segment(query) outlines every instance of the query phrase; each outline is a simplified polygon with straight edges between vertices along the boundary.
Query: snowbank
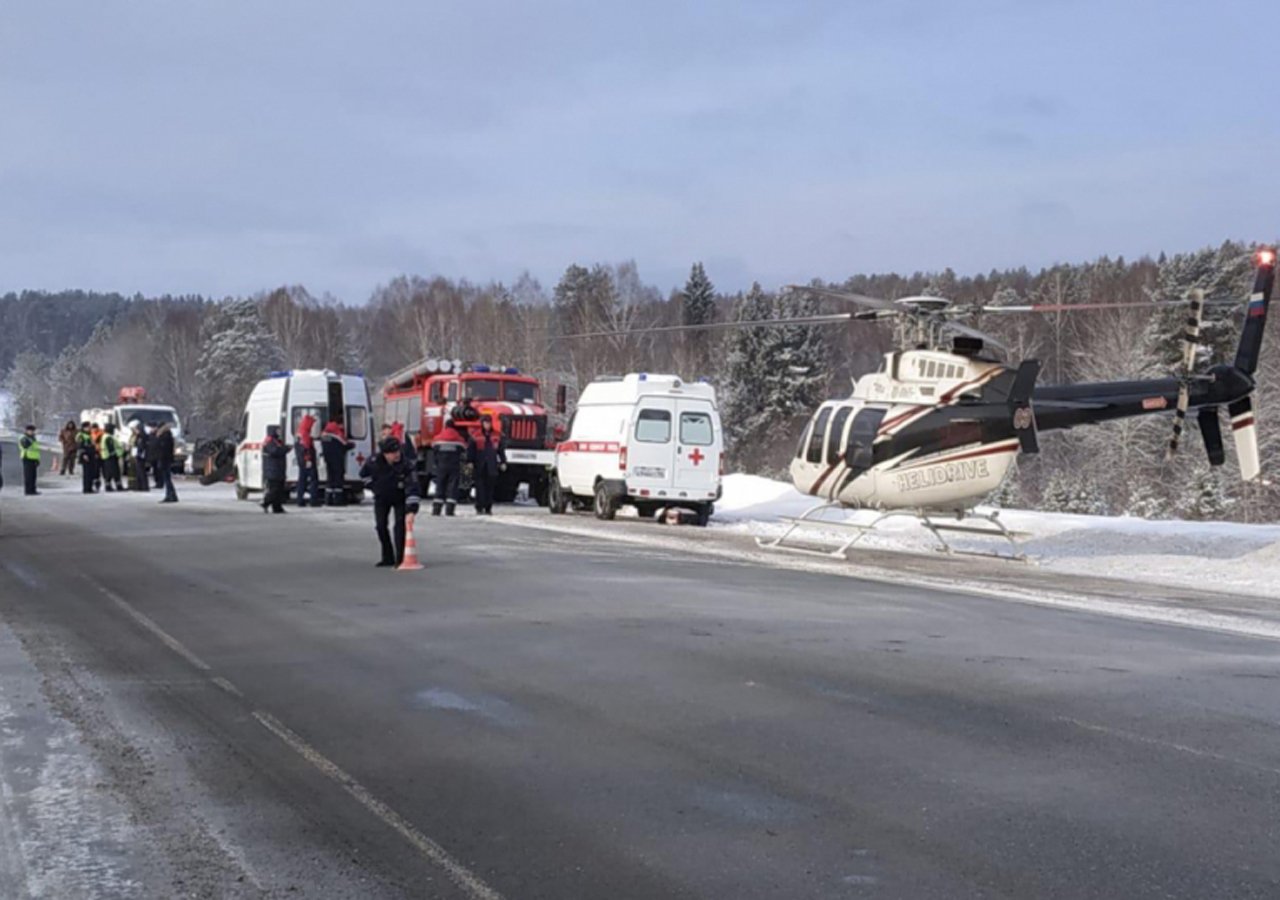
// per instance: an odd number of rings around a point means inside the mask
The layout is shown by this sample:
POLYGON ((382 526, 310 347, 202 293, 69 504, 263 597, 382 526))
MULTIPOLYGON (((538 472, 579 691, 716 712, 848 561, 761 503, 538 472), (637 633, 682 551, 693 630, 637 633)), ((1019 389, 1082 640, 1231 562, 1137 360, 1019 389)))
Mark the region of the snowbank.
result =
MULTIPOLYGON (((1019 533, 1018 546, 1044 570, 1114 577, 1150 583, 1213 588, 1280 598, 1280 525, 1247 525, 1215 522, 1151 521, 1126 517, 1099 517, 1004 509, 999 516, 1010 530, 1019 533)), ((799 492, 790 484, 751 475, 728 475, 713 524, 721 528, 760 537, 778 536, 787 527, 780 517, 798 515, 814 505, 814 499, 799 492)), ((857 544, 870 549, 912 552, 933 552, 938 545, 931 534, 911 518, 888 519, 857 544)), ((995 539, 948 536, 948 540, 961 549, 1004 552, 1008 545, 995 539)), ((872 511, 850 512, 831 510, 823 514, 827 520, 868 524, 878 516, 872 511)), ((848 533, 833 528, 830 532, 807 531, 806 538, 839 543, 848 533)))

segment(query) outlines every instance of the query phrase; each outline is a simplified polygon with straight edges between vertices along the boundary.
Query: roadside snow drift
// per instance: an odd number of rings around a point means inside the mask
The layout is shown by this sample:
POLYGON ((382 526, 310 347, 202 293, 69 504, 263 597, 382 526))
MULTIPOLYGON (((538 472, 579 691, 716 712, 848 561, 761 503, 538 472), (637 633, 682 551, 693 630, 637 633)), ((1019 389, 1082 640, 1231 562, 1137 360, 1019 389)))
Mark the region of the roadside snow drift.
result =
MULTIPOLYGON (((1280 525, 1247 525, 1220 522, 1150 521, 1135 518, 1074 515, 1003 509, 999 517, 1011 531, 1018 533, 1017 547, 1045 570, 1223 590, 1280 598, 1280 525)), ((814 498, 801 494, 789 483, 737 473, 724 478, 724 496, 718 504, 712 525, 762 538, 778 537, 788 527, 781 517, 798 516, 815 505, 814 498)), ((862 538, 849 555, 856 559, 857 548, 932 553, 939 546, 931 534, 915 521, 905 517, 888 520, 862 538)), ((948 539, 957 549, 1008 552, 1010 546, 1001 539, 948 534, 948 539)), ((869 524, 879 515, 875 511, 824 511, 824 520, 869 524)), ((812 528, 804 531, 805 542, 830 542, 835 547, 849 535, 845 530, 812 528)), ((993 560, 992 565, 1016 565, 993 560)))

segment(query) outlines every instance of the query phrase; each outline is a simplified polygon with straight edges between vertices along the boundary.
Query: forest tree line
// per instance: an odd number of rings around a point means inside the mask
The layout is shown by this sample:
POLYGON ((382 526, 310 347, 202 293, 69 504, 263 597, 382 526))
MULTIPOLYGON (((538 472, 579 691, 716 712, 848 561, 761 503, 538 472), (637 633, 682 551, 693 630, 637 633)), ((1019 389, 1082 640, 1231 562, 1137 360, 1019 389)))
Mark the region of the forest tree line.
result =
MULTIPOLYGON (((895 341, 890 325, 864 321, 846 325, 616 334, 661 326, 800 316, 846 310, 799 292, 719 291, 701 264, 693 264, 687 284, 666 294, 643 281, 634 262, 569 266, 550 290, 526 274, 511 285, 404 276, 378 287, 364 305, 348 305, 292 285, 248 297, 158 296, 31 291, 0 296, 0 367, 18 419, 48 426, 87 407, 109 403, 121 385, 144 385, 151 399, 178 407, 195 439, 232 435, 251 386, 273 369, 325 368, 366 374, 375 393, 386 375, 425 356, 512 365, 541 378, 546 392, 563 383, 574 393, 599 374, 662 370, 712 381, 720 393, 732 469, 780 477, 810 412, 824 398, 849 395, 853 379, 874 369, 895 341)), ((1021 457, 1021 471, 994 498, 1003 504, 1068 511, 1263 521, 1280 519, 1272 487, 1240 484, 1229 445, 1227 466, 1211 470, 1195 427, 1172 465, 1163 460, 1170 427, 1167 417, 1155 416, 1042 436, 1042 454, 1021 457)), ((920 294, 944 296, 959 304, 1017 305, 1178 300, 1198 286, 1211 297, 1245 298, 1252 278, 1252 246, 1230 242, 1193 252, 1131 261, 1107 258, 1031 271, 1024 268, 963 277, 953 272, 859 275, 827 286, 891 299, 920 294)), ((1180 353, 1181 311, 1110 309, 985 317, 972 324, 1002 339, 1012 360, 1041 359, 1043 384, 1163 376, 1173 371, 1180 353)), ((1273 315, 1256 396, 1264 474, 1280 459, 1280 348, 1273 315)), ((1244 303, 1208 309, 1199 369, 1233 357, 1244 303)))

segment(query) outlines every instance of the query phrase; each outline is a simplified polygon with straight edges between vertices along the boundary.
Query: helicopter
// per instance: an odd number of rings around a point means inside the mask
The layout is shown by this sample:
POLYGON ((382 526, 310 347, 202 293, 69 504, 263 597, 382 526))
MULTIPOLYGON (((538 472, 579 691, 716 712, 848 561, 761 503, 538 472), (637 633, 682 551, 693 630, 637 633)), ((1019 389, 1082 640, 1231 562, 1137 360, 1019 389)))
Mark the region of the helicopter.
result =
POLYGON ((813 286, 791 286, 787 289, 859 307, 853 312, 764 320, 661 327, 627 332, 596 332, 575 337, 774 325, 815 325, 862 320, 892 320, 897 324, 899 348, 885 354, 877 370, 856 380, 851 396, 822 402, 803 430, 788 470, 795 487, 819 504, 792 522, 792 530, 765 545, 782 548, 794 529, 810 524, 832 525, 820 515, 829 508, 878 510, 883 515, 834 553, 838 556, 888 515, 916 516, 951 551, 941 530, 968 531, 1014 538, 993 513, 973 509, 1003 483, 1019 454, 1037 454, 1041 432, 1091 425, 1128 417, 1173 413, 1174 421, 1166 458, 1177 453, 1188 412, 1194 410, 1211 466, 1226 462, 1219 411, 1227 408, 1242 479, 1252 481, 1261 475, 1252 395, 1276 268, 1276 248, 1256 250, 1254 280, 1235 360, 1193 372, 1205 305, 1240 301, 1206 300, 1199 290, 1188 299, 1180 370, 1168 378, 1037 386, 1041 363, 1030 358, 1009 366, 993 357, 1003 347, 996 338, 956 320, 977 313, 1001 314, 1129 307, 1154 309, 1183 306, 1176 301, 1015 306, 957 306, 940 297, 920 296, 889 300, 813 286), (941 518, 982 520, 988 526, 941 523, 941 518))

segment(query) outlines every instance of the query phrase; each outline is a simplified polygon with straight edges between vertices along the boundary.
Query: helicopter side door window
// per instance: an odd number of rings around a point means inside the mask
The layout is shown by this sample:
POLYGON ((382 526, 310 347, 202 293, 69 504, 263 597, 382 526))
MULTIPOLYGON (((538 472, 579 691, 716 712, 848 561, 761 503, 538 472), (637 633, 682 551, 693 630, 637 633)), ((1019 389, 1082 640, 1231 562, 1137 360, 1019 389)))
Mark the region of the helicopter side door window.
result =
POLYGON ((823 408, 818 414, 810 438, 806 456, 807 461, 811 463, 822 463, 824 446, 827 430, 827 425, 831 415, 831 408, 823 408))
POLYGON ((861 410, 855 417, 851 429, 846 451, 846 461, 852 473, 856 476, 870 469, 874 463, 874 442, 886 410, 880 409, 861 410))
POLYGON ((829 465, 833 465, 839 461, 845 428, 852 411, 851 407, 843 407, 837 410, 832 420, 830 437, 827 443, 827 455, 826 460, 829 465))

